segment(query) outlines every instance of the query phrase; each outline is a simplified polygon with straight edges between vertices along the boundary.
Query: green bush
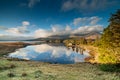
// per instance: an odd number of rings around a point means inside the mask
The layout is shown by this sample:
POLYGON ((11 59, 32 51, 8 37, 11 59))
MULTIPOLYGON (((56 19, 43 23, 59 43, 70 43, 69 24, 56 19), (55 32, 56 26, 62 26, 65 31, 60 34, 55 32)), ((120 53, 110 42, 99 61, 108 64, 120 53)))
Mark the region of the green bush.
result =
POLYGON ((39 70, 34 72, 35 76, 35 78, 38 78, 42 76, 43 72, 39 70))
POLYGON ((23 77, 27 76, 27 73, 24 72, 24 74, 23 72, 21 76, 23 77))
POLYGON ((14 77, 15 75, 15 74, 11 72, 6 75, 9 77, 14 77))
POLYGON ((112 72, 120 72, 120 64, 100 64, 99 68, 103 71, 112 72))

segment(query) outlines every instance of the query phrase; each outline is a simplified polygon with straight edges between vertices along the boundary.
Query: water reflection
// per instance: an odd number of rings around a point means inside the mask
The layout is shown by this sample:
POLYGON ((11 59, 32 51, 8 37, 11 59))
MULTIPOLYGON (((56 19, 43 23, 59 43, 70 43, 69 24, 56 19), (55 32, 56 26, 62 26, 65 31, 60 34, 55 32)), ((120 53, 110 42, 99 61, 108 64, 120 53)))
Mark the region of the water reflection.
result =
POLYGON ((70 47, 68 49, 64 46, 56 46, 45 44, 39 44, 41 45, 36 45, 28 46, 25 48, 18 49, 17 51, 9 54, 9 57, 11 57, 30 60, 40 61, 54 63, 59 63, 66 64, 80 62, 84 62, 84 59, 89 56, 90 56, 88 53, 88 51, 84 51, 82 52, 84 53, 80 54, 80 49, 78 48, 74 48, 74 49, 70 47))
MULTIPOLYGON (((74 51, 83 55, 85 50, 85 49, 78 46, 73 46, 69 47, 71 46, 66 47, 70 50, 71 49, 74 51)), ((89 52, 89 51, 88 50, 88 52, 89 52)))

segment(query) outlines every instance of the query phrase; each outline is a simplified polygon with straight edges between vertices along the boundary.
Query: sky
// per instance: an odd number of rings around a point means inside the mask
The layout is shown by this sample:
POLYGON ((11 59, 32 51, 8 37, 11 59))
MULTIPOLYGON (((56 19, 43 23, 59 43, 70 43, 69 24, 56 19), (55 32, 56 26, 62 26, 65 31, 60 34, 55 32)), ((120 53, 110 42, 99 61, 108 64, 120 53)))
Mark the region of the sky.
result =
POLYGON ((115 13, 117 9, 120 9, 120 0, 0 0, 0 40, 15 38, 16 39, 20 39, 21 37, 25 39, 35 38, 46 37, 54 35, 68 35, 81 34, 90 33, 95 31, 98 32, 102 32, 104 28, 106 28, 107 27, 109 23, 108 21, 112 13, 115 13))

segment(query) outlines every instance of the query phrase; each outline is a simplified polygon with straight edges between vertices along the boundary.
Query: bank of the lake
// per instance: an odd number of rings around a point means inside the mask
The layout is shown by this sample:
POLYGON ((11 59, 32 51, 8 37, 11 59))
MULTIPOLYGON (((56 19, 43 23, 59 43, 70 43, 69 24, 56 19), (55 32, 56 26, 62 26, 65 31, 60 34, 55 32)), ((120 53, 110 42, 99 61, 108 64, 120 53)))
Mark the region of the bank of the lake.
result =
POLYGON ((17 49, 25 47, 29 45, 33 45, 29 43, 19 42, 3 42, 1 43, 0 44, 0 57, 4 55, 8 55, 6 54, 13 52, 17 49))
POLYGON ((100 63, 98 61, 98 57, 99 51, 98 53, 98 48, 92 45, 84 45, 83 44, 79 45, 79 46, 88 51, 90 52, 88 53, 92 56, 88 58, 87 57, 87 61, 91 63, 100 63))

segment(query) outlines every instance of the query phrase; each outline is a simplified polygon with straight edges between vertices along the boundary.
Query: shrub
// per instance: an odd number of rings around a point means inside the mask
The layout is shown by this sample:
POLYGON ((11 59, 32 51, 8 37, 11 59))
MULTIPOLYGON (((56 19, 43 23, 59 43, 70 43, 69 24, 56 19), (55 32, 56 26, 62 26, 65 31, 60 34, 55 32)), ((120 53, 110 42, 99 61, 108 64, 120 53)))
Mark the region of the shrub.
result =
POLYGON ((44 73, 43 72, 39 70, 34 72, 35 74, 35 78, 37 78, 42 77, 40 76, 44 73))
POLYGON ((23 77, 27 76, 27 73, 22 73, 21 77, 22 76, 23 77))
POLYGON ((103 71, 112 72, 120 72, 120 64, 100 64, 99 68, 103 71))
POLYGON ((6 75, 9 77, 14 77, 15 75, 15 74, 11 72, 6 75))
POLYGON ((10 68, 15 68, 16 67, 13 63, 12 65, 11 63, 10 68))

